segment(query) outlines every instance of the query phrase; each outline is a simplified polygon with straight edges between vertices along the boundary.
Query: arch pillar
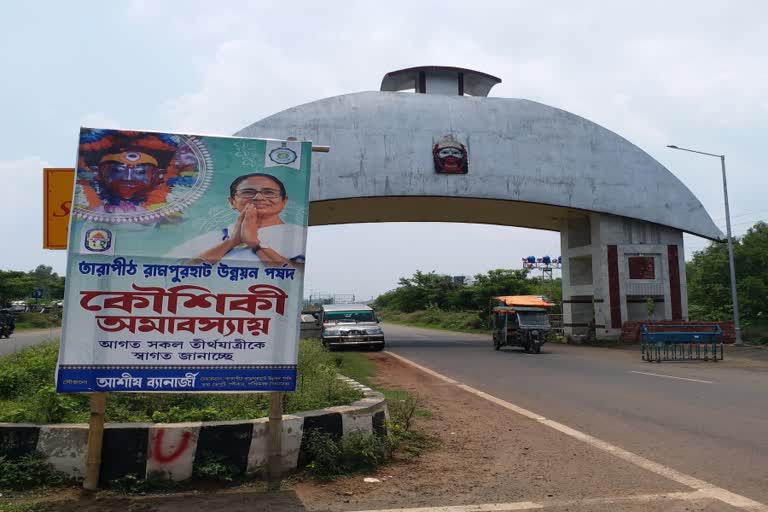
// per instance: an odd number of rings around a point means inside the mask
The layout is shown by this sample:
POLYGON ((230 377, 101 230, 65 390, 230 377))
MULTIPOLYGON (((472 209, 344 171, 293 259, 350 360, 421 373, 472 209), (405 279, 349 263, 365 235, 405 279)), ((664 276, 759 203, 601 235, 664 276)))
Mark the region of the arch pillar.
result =
POLYGON ((569 213, 561 222, 562 285, 563 289, 563 321, 566 335, 587 335, 590 322, 594 321, 597 338, 615 339, 619 337, 623 323, 627 321, 687 320, 688 311, 683 239, 683 233, 679 230, 644 221, 599 213, 569 213))

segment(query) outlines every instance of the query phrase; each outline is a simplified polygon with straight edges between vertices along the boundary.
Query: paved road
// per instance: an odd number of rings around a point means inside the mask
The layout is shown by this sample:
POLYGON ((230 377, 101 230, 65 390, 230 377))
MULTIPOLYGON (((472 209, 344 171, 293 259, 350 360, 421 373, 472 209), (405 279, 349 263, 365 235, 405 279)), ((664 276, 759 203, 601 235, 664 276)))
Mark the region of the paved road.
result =
POLYGON ((4 338, 0 338, 0 357, 2 356, 45 341, 54 338, 59 337, 61 332, 61 328, 55 328, 51 329, 47 329, 24 331, 17 331, 8 339, 4 338))
POLYGON ((526 354, 520 349, 493 350, 490 337, 412 328, 387 324, 384 328, 389 350, 451 378, 683 472, 762 502, 768 501, 768 365, 750 363, 732 358, 720 363, 644 363, 636 351, 548 344, 539 355, 526 354))

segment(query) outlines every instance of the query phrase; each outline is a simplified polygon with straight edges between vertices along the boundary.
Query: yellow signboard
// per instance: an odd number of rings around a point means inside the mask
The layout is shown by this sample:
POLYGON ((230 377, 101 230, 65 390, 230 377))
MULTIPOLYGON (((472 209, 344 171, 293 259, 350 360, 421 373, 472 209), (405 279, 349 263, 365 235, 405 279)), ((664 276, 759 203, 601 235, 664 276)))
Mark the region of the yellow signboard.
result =
POLYGON ((47 249, 66 249, 68 244, 68 229, 74 184, 75 169, 69 168, 44 168, 44 228, 43 247, 47 249))

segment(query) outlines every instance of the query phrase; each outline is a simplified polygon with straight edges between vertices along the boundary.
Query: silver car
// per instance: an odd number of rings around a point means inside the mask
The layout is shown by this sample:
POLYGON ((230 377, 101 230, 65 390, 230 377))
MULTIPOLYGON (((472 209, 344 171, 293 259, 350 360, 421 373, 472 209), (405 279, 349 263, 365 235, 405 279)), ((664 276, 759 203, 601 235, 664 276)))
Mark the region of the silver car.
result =
POLYGON ((368 346, 375 350, 382 350, 385 345, 384 333, 379 325, 379 319, 372 308, 363 304, 336 304, 322 306, 318 320, 321 327, 321 338, 323 345, 331 349, 342 346, 368 346))

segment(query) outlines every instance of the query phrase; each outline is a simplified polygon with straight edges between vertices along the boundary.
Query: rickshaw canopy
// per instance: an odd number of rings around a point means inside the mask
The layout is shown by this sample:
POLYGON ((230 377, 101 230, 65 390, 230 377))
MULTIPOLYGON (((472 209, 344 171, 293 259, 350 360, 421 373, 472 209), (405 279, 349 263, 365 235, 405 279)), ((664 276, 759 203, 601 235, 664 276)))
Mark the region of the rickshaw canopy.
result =
POLYGON ((540 296, 526 295, 521 296, 501 296, 493 297, 492 300, 517 309, 521 307, 549 308, 554 306, 554 304, 544 301, 540 296))

